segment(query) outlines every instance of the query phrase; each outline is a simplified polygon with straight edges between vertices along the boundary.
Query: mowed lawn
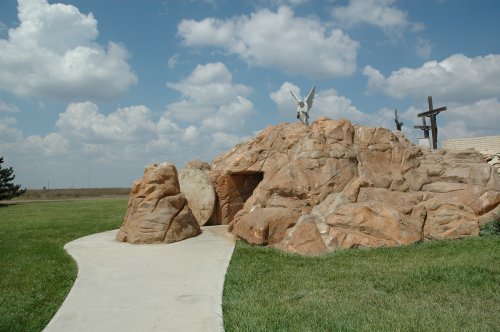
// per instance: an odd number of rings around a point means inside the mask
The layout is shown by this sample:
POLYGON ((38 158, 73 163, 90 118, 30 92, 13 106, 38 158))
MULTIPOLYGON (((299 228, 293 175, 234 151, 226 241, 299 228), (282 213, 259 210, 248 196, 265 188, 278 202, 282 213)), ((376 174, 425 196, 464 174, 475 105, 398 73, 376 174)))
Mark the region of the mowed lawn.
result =
POLYGON ((231 260, 225 282, 223 302, 224 323, 226 331, 500 331, 500 236, 490 236, 471 239, 426 242, 399 248, 341 250, 319 257, 305 257, 284 253, 272 249, 253 246, 239 242, 231 260))
POLYGON ((63 249, 64 244, 78 238, 91 234, 118 228, 122 224, 127 204, 127 199, 101 199, 61 202, 19 203, 15 205, 0 205, 0 331, 40 331, 45 327, 61 305, 72 286, 77 274, 77 265, 63 249))
MULTIPOLYGON (((401 248, 342 250, 319 257, 304 257, 280 252, 272 249, 252 246, 238 242, 226 277, 223 300, 224 324, 226 331, 420 331, 499 331, 500 324, 500 236, 489 236, 455 241, 428 242, 401 248)), ((25 203, 0 207, 0 331, 41 331, 54 315, 72 286, 77 274, 76 263, 63 251, 64 244, 83 236, 117 228, 121 225, 126 208, 127 199, 102 199, 64 202, 25 203)))

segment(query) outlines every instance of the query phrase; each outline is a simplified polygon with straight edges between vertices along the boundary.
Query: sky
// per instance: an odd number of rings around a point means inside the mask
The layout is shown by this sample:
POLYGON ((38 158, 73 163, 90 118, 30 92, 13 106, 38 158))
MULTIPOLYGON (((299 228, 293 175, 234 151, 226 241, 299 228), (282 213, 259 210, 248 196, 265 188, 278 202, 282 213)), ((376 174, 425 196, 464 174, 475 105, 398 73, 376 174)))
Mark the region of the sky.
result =
POLYGON ((369 126, 395 129, 394 109, 398 110, 404 133, 414 144, 424 133, 412 127, 422 123, 417 114, 428 110, 427 96, 433 96, 434 108, 446 106, 448 110, 438 115, 439 141, 449 138, 500 135, 500 1, 494 0, 238 0, 172 0, 168 1, 112 0, 0 0, 0 156, 5 157, 3 167, 14 167, 15 183, 31 189, 44 188, 126 187, 142 176, 145 165, 170 161, 181 167, 189 160, 200 159, 208 161, 255 135, 267 126, 296 121, 296 109, 290 90, 304 98, 315 83, 317 90, 310 116, 312 120, 324 116, 369 126))

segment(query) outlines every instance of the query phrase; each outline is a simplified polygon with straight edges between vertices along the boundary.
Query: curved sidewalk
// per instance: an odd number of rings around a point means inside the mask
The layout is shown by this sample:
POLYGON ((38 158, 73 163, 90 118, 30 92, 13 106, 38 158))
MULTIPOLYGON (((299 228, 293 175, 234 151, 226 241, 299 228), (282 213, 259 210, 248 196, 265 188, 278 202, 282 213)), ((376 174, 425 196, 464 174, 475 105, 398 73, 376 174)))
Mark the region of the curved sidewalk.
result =
POLYGON ((234 239, 226 232, 227 226, 202 227, 203 233, 196 237, 170 244, 137 245, 115 241, 116 230, 92 235, 75 240, 65 245, 65 249, 73 256, 78 265, 78 275, 73 287, 59 310, 47 326, 44 331, 181 331, 222 331, 222 294, 224 278, 234 247, 234 239))

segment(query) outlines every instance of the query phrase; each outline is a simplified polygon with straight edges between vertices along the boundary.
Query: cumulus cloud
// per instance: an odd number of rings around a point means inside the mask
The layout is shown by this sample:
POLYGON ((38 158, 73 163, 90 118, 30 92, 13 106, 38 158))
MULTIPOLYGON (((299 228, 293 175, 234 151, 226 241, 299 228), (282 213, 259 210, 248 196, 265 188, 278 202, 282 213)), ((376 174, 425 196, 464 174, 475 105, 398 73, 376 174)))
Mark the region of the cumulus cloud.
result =
POLYGON ((364 0, 362 1, 350 0, 346 6, 338 6, 333 9, 333 17, 340 21, 344 25, 348 27, 364 23, 376 26, 384 30, 388 31, 396 29, 402 29, 409 25, 406 13, 393 6, 395 0, 364 0))
POLYGON ((101 185, 120 186, 125 176, 132 180, 140 175, 144 165, 168 160, 180 167, 187 161, 193 159, 203 159, 208 161, 251 134, 253 128, 248 128, 248 119, 255 112, 251 101, 246 98, 252 91, 250 87, 233 82, 232 74, 223 63, 211 63, 197 66, 188 77, 178 82, 167 83, 171 88, 179 91, 182 100, 168 105, 163 113, 157 114, 144 105, 121 107, 111 111, 101 110, 97 104, 91 101, 69 103, 64 111, 60 113, 54 127, 54 131, 46 134, 25 136, 11 113, 0 113, 0 150, 6 157, 15 156, 16 163, 15 167, 23 178, 40 187, 47 185, 47 178, 64 178, 66 187, 73 184, 73 179, 77 179, 77 186, 83 182, 86 187, 90 151, 92 164, 92 178, 97 179, 101 185), (22 166, 35 163, 37 163, 37 175, 32 174, 31 169, 22 166), (119 166, 121 176, 115 171, 119 166))
POLYGON ((397 0, 349 0, 345 6, 335 6, 332 10, 332 16, 336 23, 341 27, 347 29, 364 25, 369 25, 382 30, 391 40, 400 42, 406 40, 409 45, 414 45, 417 56, 425 59, 429 58, 432 50, 431 42, 417 35, 419 32, 425 29, 424 23, 418 22, 414 22, 410 21, 406 12, 399 9, 395 4, 397 0), (413 32, 409 37, 407 31, 413 32))
POLYGON ((446 112, 441 113, 439 116, 447 124, 443 130, 443 138, 451 138, 462 137, 479 136, 498 135, 498 124, 500 124, 500 103, 498 98, 492 98, 488 99, 485 99, 469 104, 453 106, 454 105, 449 106, 446 112), (452 129, 456 126, 456 130, 452 129))
POLYGON ((211 134, 211 145, 213 148, 220 149, 226 149, 231 147, 242 141, 242 138, 236 135, 222 132, 216 132, 211 134))
MULTIPOLYGON (((315 96, 312 108, 310 112, 311 120, 322 116, 326 116, 333 119, 339 119, 344 118, 357 123, 369 124, 372 120, 370 115, 362 112, 352 105, 351 100, 343 96, 340 96, 335 89, 318 90, 315 96)), ((284 82, 281 86, 279 90, 275 91, 270 94, 270 98, 276 103, 279 111, 282 115, 290 119, 295 117, 296 106, 290 92, 291 90, 300 97, 305 98, 307 96, 301 96, 301 91, 295 84, 288 82, 284 82)), ((306 94, 310 92, 307 90, 306 94)))
MULTIPOLYGON (((158 120, 154 120, 151 110, 143 105, 139 105, 119 108, 107 115, 102 112, 97 105, 91 102, 70 103, 64 112, 60 113, 55 126, 57 131, 44 137, 33 136, 21 140, 43 150, 46 145, 60 154, 66 153, 67 157, 87 151, 91 147, 93 159, 100 163, 108 164, 112 163, 135 162, 146 163, 150 160, 159 161, 164 161, 167 156, 161 156, 165 153, 176 156, 184 145, 197 138, 196 127, 190 126, 183 128, 163 116, 158 120)), ((174 162, 179 161, 176 157, 170 160, 174 162)))
POLYGON ((58 156, 64 154, 68 152, 69 143, 67 139, 58 133, 50 133, 43 137, 36 135, 29 136, 24 143, 25 145, 30 147, 30 150, 35 151, 41 152, 44 157, 49 157, 58 156))
POLYGON ((368 92, 380 91, 391 97, 400 98, 410 96, 420 99, 430 95, 438 96, 442 102, 459 102, 466 103, 488 98, 497 97, 500 90, 500 55, 495 54, 470 58, 461 54, 455 54, 440 62, 434 61, 425 62, 420 68, 402 68, 391 73, 386 79, 381 72, 370 66, 366 66, 363 71, 364 75, 368 77, 368 92))
POLYGON ((60 114, 55 126, 66 135, 83 139, 93 142, 144 142, 151 138, 155 135, 156 125, 151 121, 151 110, 143 105, 120 108, 114 112, 106 116, 99 112, 98 106, 92 102, 70 103, 65 112, 60 114))
POLYGON ((356 71, 356 60, 359 43, 353 40, 340 29, 332 29, 317 19, 308 17, 297 17, 289 7, 282 6, 275 12, 265 9, 260 10, 248 16, 239 16, 223 20, 210 17, 199 21, 193 20, 182 20, 178 27, 178 34, 183 40, 184 45, 190 47, 214 47, 221 48, 231 54, 235 54, 241 57, 246 63, 267 68, 278 68, 288 73, 305 75, 318 78, 329 78, 349 75, 356 71))
MULTIPOLYGON (((121 169, 134 165, 139 171, 148 163, 170 160, 180 166, 189 159, 198 159, 211 160, 214 156, 240 141, 251 132, 245 122, 254 113, 253 104, 244 96, 251 93, 251 89, 244 85, 234 83, 230 72, 223 63, 210 63, 197 66, 187 78, 168 85, 180 92, 182 101, 168 105, 162 114, 154 114, 148 107, 141 105, 122 107, 110 112, 101 111, 96 103, 90 101, 70 103, 59 115, 55 125, 55 130, 45 135, 34 135, 26 137, 19 128, 16 119, 6 116, 0 117, 0 150, 7 155, 16 155, 16 159, 24 164, 36 161, 48 171, 53 167, 68 169, 88 163, 87 156, 90 148, 93 163, 101 168, 95 172, 108 172, 115 165, 121 169)), ((103 183, 107 183, 108 179, 102 178, 103 183)))
POLYGON ((280 113, 284 116, 289 117, 294 116, 293 110, 297 109, 296 108, 296 104, 290 92, 293 91, 296 95, 300 97, 300 88, 294 84, 289 82, 284 82, 281 86, 279 90, 270 93, 270 97, 276 104, 280 113))
POLYGON ((3 144, 5 148, 5 145, 20 141, 22 138, 22 131, 17 128, 17 119, 10 117, 0 117, 0 146, 3 144))
POLYGON ((50 133, 44 136, 34 135, 24 137, 22 130, 17 127, 18 124, 16 119, 9 117, 0 117, 0 149, 2 153, 6 153, 14 151, 18 154, 25 155, 35 155, 41 157, 51 157, 61 155, 68 151, 68 140, 58 133, 50 133))
POLYGON ((187 78, 177 83, 168 82, 167 86, 180 92, 183 98, 182 100, 172 103, 167 106, 167 112, 166 116, 179 120, 191 123, 196 122, 201 122, 201 127, 209 131, 219 130, 232 131, 238 131, 244 126, 244 122, 252 112, 253 108, 253 104, 246 98, 252 91, 251 87, 241 84, 232 83, 232 74, 223 63, 217 63, 210 63, 203 65, 198 65, 187 78))
POLYGON ((76 98, 103 100, 111 99, 125 94, 130 86, 138 81, 127 62, 128 53, 125 48, 118 44, 111 42, 106 46, 102 46, 95 42, 98 35, 97 21, 91 13, 86 15, 79 12, 78 8, 71 5, 59 4, 48 4, 46 0, 18 0, 18 17, 20 23, 18 27, 9 29, 7 39, 0 39, 0 89, 22 96, 40 96, 65 100, 76 98))
MULTIPOLYGON (((286 5, 294 7, 295 6, 300 6, 310 1, 308 0, 271 0, 271 2, 273 5, 278 6, 286 5)), ((259 1, 263 3, 263 5, 268 5, 269 3, 269 1, 267 0, 263 0, 265 1, 259 1)))

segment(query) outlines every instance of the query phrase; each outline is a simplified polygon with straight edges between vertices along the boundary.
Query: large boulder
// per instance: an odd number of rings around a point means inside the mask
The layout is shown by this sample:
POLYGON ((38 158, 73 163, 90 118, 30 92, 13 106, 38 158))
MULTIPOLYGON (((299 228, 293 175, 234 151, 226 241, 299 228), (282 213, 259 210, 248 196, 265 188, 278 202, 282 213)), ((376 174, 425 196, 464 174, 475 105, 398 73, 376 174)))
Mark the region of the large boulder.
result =
POLYGON ((205 225, 211 216, 214 208, 215 200, 215 192, 209 177, 201 170, 196 168, 184 168, 179 171, 179 177, 180 191, 186 196, 189 206, 194 216, 200 225, 201 226, 205 225))
POLYGON ((146 167, 144 171, 144 176, 133 184, 126 214, 122 225, 116 236, 117 241, 135 243, 170 243, 199 235, 201 231, 199 224, 190 209, 185 196, 180 190, 179 182, 176 167, 170 163, 163 163, 159 165, 154 164, 146 167))
POLYGON ((498 214, 500 202, 500 179, 496 170, 475 150, 458 151, 432 150, 411 144, 401 132, 393 132, 384 128, 372 128, 356 125, 346 120, 332 120, 322 117, 308 126, 301 123, 283 124, 266 128, 254 138, 238 145, 228 152, 214 159, 209 174, 218 198, 211 218, 215 223, 230 224, 230 231, 238 237, 251 243, 274 246, 285 250, 308 254, 315 254, 338 248, 389 246, 409 244, 423 240, 453 238, 478 235, 480 222, 498 214))

